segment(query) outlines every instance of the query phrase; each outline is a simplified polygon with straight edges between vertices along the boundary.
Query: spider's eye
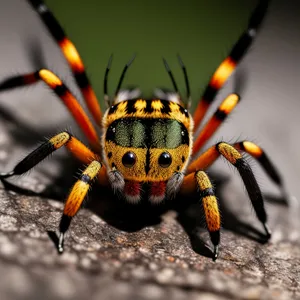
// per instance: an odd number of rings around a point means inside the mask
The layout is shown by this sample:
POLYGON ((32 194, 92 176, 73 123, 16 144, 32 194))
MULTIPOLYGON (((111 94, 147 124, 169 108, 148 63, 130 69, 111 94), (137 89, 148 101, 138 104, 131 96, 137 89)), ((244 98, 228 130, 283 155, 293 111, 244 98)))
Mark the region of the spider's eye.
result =
POLYGON ((123 155, 122 160, 123 165, 128 168, 132 167, 136 162, 136 155, 132 152, 128 151, 130 152, 127 152, 123 155))
POLYGON ((158 160, 159 165, 164 168, 166 168, 170 166, 172 162, 172 158, 170 154, 171 153, 165 152, 163 152, 160 156, 158 160))

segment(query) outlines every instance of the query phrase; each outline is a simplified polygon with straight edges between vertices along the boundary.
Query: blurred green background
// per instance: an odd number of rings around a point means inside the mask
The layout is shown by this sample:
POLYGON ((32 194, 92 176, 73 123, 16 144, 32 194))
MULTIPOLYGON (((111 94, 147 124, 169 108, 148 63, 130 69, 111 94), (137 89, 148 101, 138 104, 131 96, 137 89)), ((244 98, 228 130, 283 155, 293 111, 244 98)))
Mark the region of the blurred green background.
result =
POLYGON ((61 23, 67 34, 76 45, 83 59, 93 86, 101 103, 103 98, 103 80, 105 68, 110 54, 114 54, 113 63, 108 83, 110 94, 113 95, 122 69, 133 53, 137 53, 137 58, 126 76, 123 87, 129 84, 141 86, 144 96, 150 97, 155 86, 173 88, 162 62, 162 55, 166 58, 174 73, 178 85, 183 96, 185 92, 184 79, 176 58, 177 52, 181 55, 188 71, 194 104, 199 97, 212 73, 228 52, 246 26, 251 12, 258 1, 222 0, 208 1, 135 1, 63 0, 47 0, 47 4, 61 23))

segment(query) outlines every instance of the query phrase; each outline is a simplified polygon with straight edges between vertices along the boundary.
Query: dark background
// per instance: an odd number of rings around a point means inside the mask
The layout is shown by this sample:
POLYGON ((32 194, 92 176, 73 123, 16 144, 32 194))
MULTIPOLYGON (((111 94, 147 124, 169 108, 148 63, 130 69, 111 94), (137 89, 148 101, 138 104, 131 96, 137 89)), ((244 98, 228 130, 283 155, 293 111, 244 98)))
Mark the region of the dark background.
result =
MULTIPOLYGON (((193 1, 153 1, 149 2, 135 1, 94 1, 49 0, 47 2, 80 52, 101 104, 103 77, 109 54, 115 54, 109 81, 109 89, 112 95, 123 67, 134 52, 138 55, 125 80, 125 84, 137 84, 149 97, 155 86, 172 87, 161 58, 166 56, 183 94, 185 90, 183 76, 176 60, 176 54, 180 53, 188 69, 193 99, 195 105, 211 74, 226 55, 245 27, 249 16, 257 1, 193 1)), ((281 215, 284 209, 280 206, 275 208, 267 203, 273 233, 272 244, 281 243, 284 239, 299 242, 299 208, 298 201, 300 196, 299 181, 300 164, 299 153, 299 91, 300 73, 299 6, 296 1, 273 0, 258 38, 238 69, 237 76, 232 76, 220 94, 216 103, 237 87, 237 78, 244 78, 238 87, 242 96, 241 102, 224 126, 212 140, 210 145, 222 140, 231 142, 246 138, 261 144, 279 169, 285 181, 287 189, 293 196, 284 230, 282 232, 281 215)), ((44 85, 35 86, 0 94, 0 161, 1 171, 9 170, 42 140, 44 136, 48 137, 66 128, 77 134, 84 139, 60 102, 44 85)), ((50 37, 36 14, 24 0, 0 0, 0 80, 12 75, 33 71, 41 67, 47 67, 58 73, 81 101, 80 95, 68 68, 58 48, 50 37)), ((60 193, 67 194, 69 183, 75 179, 69 157, 65 151, 61 151, 28 174, 12 181, 19 185, 41 191, 50 186, 54 190, 56 185, 60 193)), ((231 178, 225 188, 226 198, 232 211, 244 219, 258 225, 237 173, 220 160, 211 170, 231 178)), ((40 280, 50 289, 57 289, 62 298, 74 297, 82 279, 80 274, 74 273, 68 289, 61 291, 58 283, 49 274, 40 280)), ((6 279, 0 285, 2 291, 10 284, 9 292, 26 291, 25 285, 11 284, 17 277, 20 282, 30 280, 18 269, 13 269, 9 266, 6 279)), ((280 195, 279 191, 252 160, 250 160, 264 194, 280 195)), ((1 256, 6 260, 8 256, 3 243, 0 248, 1 256)), ((225 230, 223 251, 231 244, 226 239, 229 235, 225 230)), ((54 256, 62 264, 71 262, 62 262, 54 256)))

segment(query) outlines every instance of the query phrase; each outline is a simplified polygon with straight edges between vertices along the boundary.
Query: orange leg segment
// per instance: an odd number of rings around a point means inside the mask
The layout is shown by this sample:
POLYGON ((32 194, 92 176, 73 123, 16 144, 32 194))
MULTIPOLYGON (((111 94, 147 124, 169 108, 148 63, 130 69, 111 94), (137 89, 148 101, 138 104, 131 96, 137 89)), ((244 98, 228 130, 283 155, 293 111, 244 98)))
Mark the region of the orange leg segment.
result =
POLYGON ((47 84, 55 93, 60 98, 67 108, 71 113, 78 124, 93 147, 97 152, 100 151, 100 144, 97 132, 84 110, 80 104, 67 87, 58 76, 49 70, 45 69, 42 69, 37 72, 21 75, 14 77, 9 78, 0 84, 0 90, 5 90, 14 88, 26 85, 35 83, 41 80, 47 84))
MULTIPOLYGON (((34 167, 44 159, 50 155, 57 150, 64 146, 79 160, 86 165, 90 164, 93 160, 99 161, 100 157, 92 151, 81 142, 69 133, 65 131, 54 136, 40 145, 40 146, 27 155, 24 159, 19 162, 11 172, 4 173, 0 173, 0 178, 7 178, 16 175, 21 175, 25 173, 34 167)), ((108 181, 104 166, 103 167, 104 171, 99 174, 99 181, 105 185, 108 181)))
POLYGON ((279 173, 276 168, 267 155, 263 150, 263 149, 256 144, 250 141, 242 141, 234 144, 233 146, 237 149, 241 151, 245 152, 249 154, 257 160, 265 171, 273 181, 276 184, 281 187, 283 187, 283 181, 279 173))
POLYGON ((60 234, 59 238, 58 249, 59 253, 63 253, 64 234, 68 229, 72 219, 77 213, 81 206, 90 188, 92 180, 96 177, 100 170, 102 166, 100 162, 96 161, 92 161, 88 166, 82 173, 80 177, 73 187, 66 201, 64 209, 59 228, 60 230, 60 234))
POLYGON ((59 46, 62 52, 70 66, 76 81, 83 95, 86 102, 87 106, 93 117, 96 123, 101 126, 102 113, 100 107, 99 102, 92 88, 85 71, 84 65, 80 56, 75 46, 66 35, 63 29, 59 23, 44 2, 40 0, 28 0, 31 4, 40 17, 52 36, 59 46))
POLYGON ((210 138, 216 131, 222 123, 232 111, 239 101, 240 97, 236 94, 230 94, 221 104, 214 114, 204 127, 197 138, 196 139, 193 145, 193 153, 194 155, 198 153, 198 152, 210 138))
POLYGON ((259 1, 259 3, 255 9, 249 21, 247 29, 243 32, 236 44, 234 45, 226 59, 224 60, 214 73, 211 78, 197 107, 196 108, 193 116, 194 120, 194 127, 196 131, 211 104, 214 100, 218 92, 223 86, 227 80, 231 75, 239 62, 243 57, 247 51, 250 47, 253 41, 265 15, 268 7, 268 1, 259 1))
POLYGON ((99 157, 90 150, 83 144, 69 133, 65 131, 58 134, 46 141, 28 155, 21 161, 19 162, 11 172, 4 173, 0 173, 0 179, 2 179, 17 175, 21 175, 28 171, 54 152, 64 146, 77 158, 89 166, 82 172, 82 174, 73 187, 66 202, 62 218, 60 224, 60 234, 58 248, 59 253, 63 253, 63 244, 64 234, 67 230, 70 224, 71 220, 76 214, 81 206, 90 187, 91 181, 97 176, 100 181, 104 184, 108 182, 106 173, 99 173, 103 166, 99 161, 99 157))

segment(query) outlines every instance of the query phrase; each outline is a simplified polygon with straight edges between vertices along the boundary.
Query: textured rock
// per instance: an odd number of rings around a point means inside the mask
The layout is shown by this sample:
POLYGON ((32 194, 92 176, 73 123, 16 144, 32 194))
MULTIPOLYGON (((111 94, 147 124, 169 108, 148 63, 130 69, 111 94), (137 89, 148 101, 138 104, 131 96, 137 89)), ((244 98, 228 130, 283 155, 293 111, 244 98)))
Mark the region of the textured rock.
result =
MULTIPOLYGON (((37 299, 190 299, 300 299, 300 221, 299 202, 292 200, 289 207, 275 203, 276 197, 268 197, 267 209, 273 234, 270 242, 264 243, 263 230, 250 208, 250 204, 237 179, 237 172, 228 180, 226 168, 214 177, 221 206, 223 226, 219 260, 212 262, 208 235, 203 227, 203 215, 197 204, 187 205, 194 199, 182 199, 173 205, 180 214, 167 209, 172 205, 150 207, 145 204, 138 207, 125 204, 110 193, 94 188, 86 209, 81 210, 73 222, 66 238, 65 253, 59 256, 55 247, 57 228, 63 207, 62 201, 70 188, 78 167, 71 158, 60 152, 28 174, 12 180, 20 188, 0 186, 0 300, 37 299)), ((282 1, 273 1, 270 15, 253 51, 247 57, 243 66, 249 71, 249 82, 243 94, 243 102, 238 111, 224 127, 219 136, 226 140, 237 137, 242 133, 261 141, 285 178, 289 191, 299 199, 299 146, 299 100, 295 95, 299 95, 299 70, 294 66, 300 52, 295 50, 299 40, 294 21, 299 19, 295 9, 294 16, 286 11, 282 1)), ((59 103, 51 100, 48 89, 38 88, 0 94, 0 172, 10 170, 18 160, 42 139, 64 128, 76 127, 59 103)), ((9 36, 0 46, 1 56, 1 79, 11 74, 13 70, 32 70, 32 64, 19 37, 24 35, 23 24, 30 24, 33 14, 22 1, 7 1, 7 6, 1 7, 0 27, 1 37, 9 36), (23 16, 21 25, 16 22, 23 16)), ((53 42, 43 33, 41 39, 52 67, 56 60, 59 73, 68 78, 69 73, 53 42)), ((264 190, 276 195, 277 191, 258 169, 254 170, 264 190)), ((32 31, 40 29, 40 23, 32 23, 32 31)), ((232 91, 231 82, 225 89, 225 94, 232 91)))
MULTIPOLYGON (((5 271, 0 287, 5 293, 6 299, 40 299, 41 297, 69 299, 82 299, 85 295, 90 299, 108 298, 136 299, 164 299, 168 297, 175 299, 199 299, 200 295, 212 299, 290 299, 300 297, 300 253, 298 228, 293 228, 289 218, 288 208, 277 205, 267 205, 271 219, 270 226, 273 230, 273 240, 265 244, 259 243, 260 236, 255 227, 249 226, 240 236, 237 232, 242 226, 233 231, 223 230, 220 258, 215 262, 210 259, 211 253, 204 242, 208 242, 207 236, 198 220, 202 219, 197 205, 193 205, 176 221, 174 211, 162 215, 162 221, 157 224, 157 212, 163 209, 127 205, 108 194, 107 198, 101 197, 102 204, 100 208, 94 205, 81 211, 75 219, 67 236, 64 255, 58 255, 55 246, 55 234, 63 206, 60 202, 37 197, 23 196, 0 189, 0 247, 1 269, 5 271), (200 229, 195 230, 195 225, 200 225, 200 229), (143 227, 151 222, 155 225, 143 227), (108 215, 106 211, 112 210, 108 215)), ((230 227, 235 223, 227 219, 223 226, 230 227)), ((97 202, 97 195, 92 195, 93 203, 97 202)), ((259 226, 251 214, 252 223, 259 226)), ((224 220, 229 216, 223 214, 224 220)))

